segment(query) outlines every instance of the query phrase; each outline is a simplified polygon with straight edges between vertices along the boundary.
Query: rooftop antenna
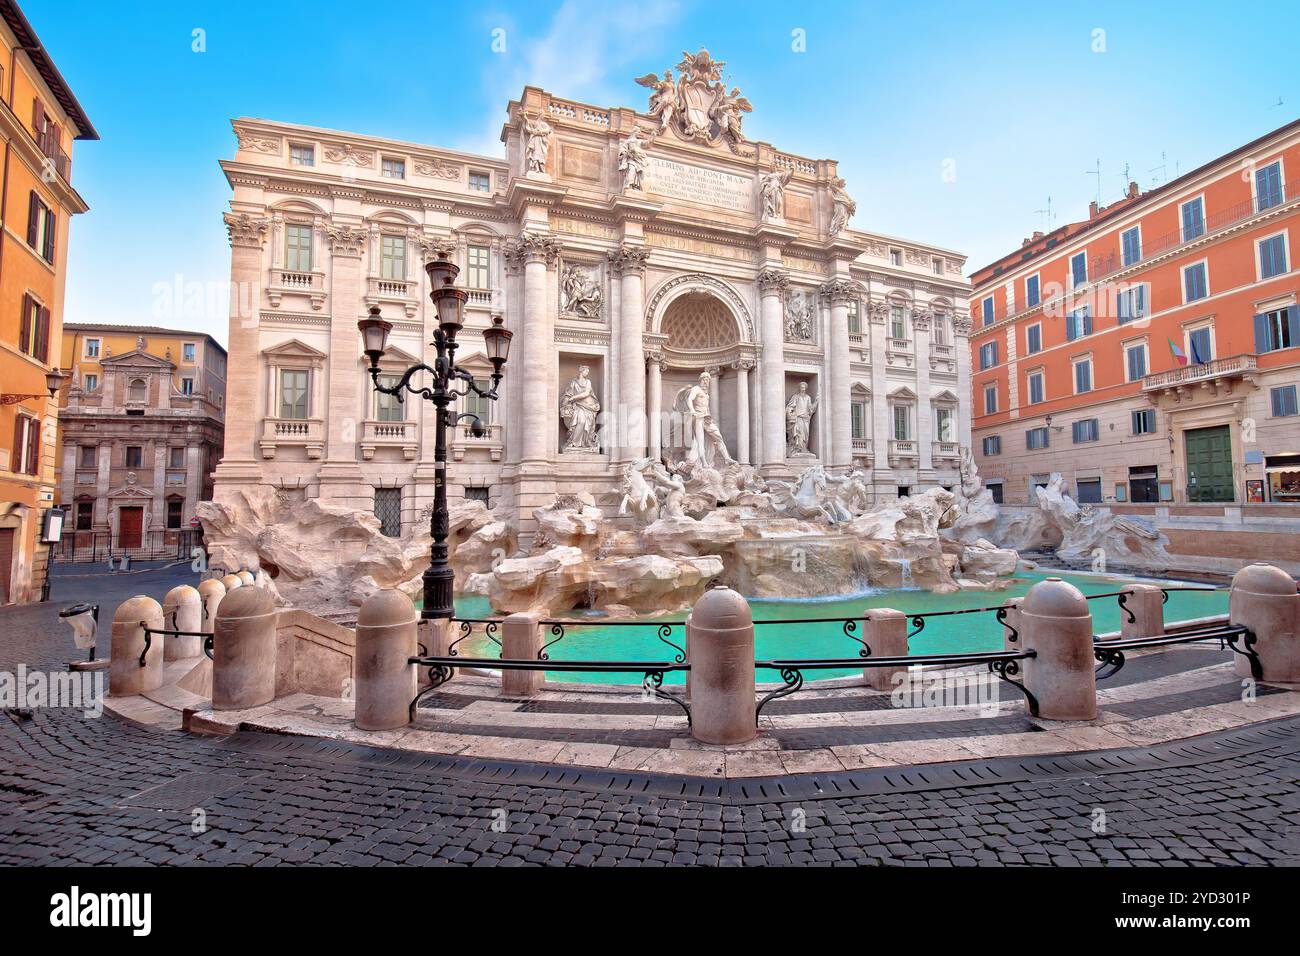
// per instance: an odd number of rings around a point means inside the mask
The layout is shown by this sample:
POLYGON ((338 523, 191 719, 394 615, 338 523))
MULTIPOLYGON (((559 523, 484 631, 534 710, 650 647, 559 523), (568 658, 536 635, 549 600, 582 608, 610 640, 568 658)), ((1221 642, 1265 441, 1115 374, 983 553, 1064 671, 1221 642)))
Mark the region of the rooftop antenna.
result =
POLYGON ((1148 172, 1155 173, 1159 173, 1159 177, 1153 176, 1152 181, 1154 186, 1162 184, 1165 180, 1167 175, 1167 162, 1166 153, 1162 150, 1161 157, 1162 163, 1156 167, 1152 167, 1148 172))
POLYGON ((1046 233, 1050 232, 1052 228, 1052 221, 1053 217, 1052 210, 1052 200, 1049 194, 1047 198, 1046 208, 1035 210, 1036 213, 1043 217, 1043 232, 1046 233))
POLYGON ((1122 195, 1127 195, 1129 184, 1131 180, 1131 169, 1130 165, 1127 161, 1124 165, 1122 195))
POLYGON ((1101 166, 1099 157, 1096 161, 1096 166, 1094 170, 1085 171, 1085 175, 1095 176, 1097 180, 1097 196, 1096 201, 1099 209, 1101 206, 1101 197, 1102 193, 1101 180, 1101 166))

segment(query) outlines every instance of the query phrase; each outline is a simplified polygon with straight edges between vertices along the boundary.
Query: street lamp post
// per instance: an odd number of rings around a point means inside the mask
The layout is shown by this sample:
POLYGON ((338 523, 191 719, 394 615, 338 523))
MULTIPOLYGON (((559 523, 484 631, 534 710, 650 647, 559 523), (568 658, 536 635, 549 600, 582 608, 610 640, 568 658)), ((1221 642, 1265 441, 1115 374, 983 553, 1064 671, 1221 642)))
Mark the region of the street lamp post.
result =
POLYGON ((432 344, 437 349, 433 367, 422 363, 409 367, 393 387, 379 384, 380 363, 393 325, 381 318, 378 306, 371 306, 368 317, 357 322, 363 338, 363 352, 370 362, 369 371, 375 390, 404 401, 403 392, 416 394, 433 403, 436 409, 434 502, 430 522, 432 540, 430 565, 423 574, 423 607, 420 615, 426 619, 449 619, 454 616, 453 595, 454 572, 448 562, 449 518, 446 497, 446 431, 463 420, 470 421, 473 432, 480 436, 486 427, 476 414, 447 409, 457 399, 472 393, 495 402, 502 371, 507 359, 512 332, 504 328, 501 316, 494 316, 491 325, 483 331, 487 357, 492 364, 491 387, 486 391, 476 384, 471 374, 455 365, 456 337, 463 324, 463 311, 467 293, 453 285, 460 269, 443 254, 425 266, 431 285, 430 297, 439 315, 432 344), (428 372, 432 382, 422 387, 411 386, 412 377, 421 372, 428 372), (466 383, 463 389, 454 388, 455 381, 466 383))

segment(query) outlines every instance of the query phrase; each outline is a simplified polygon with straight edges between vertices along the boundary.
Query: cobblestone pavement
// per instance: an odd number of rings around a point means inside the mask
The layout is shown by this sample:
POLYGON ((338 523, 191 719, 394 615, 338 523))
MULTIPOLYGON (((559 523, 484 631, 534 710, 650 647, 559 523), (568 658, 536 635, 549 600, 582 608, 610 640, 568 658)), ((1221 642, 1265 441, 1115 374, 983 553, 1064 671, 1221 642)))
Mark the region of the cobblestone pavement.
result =
MULTIPOLYGON (((642 776, 647 786, 606 789, 495 780, 482 762, 436 769, 381 751, 248 733, 217 739, 149 731, 108 716, 90 720, 66 711, 38 710, 29 720, 10 712, 0 719, 0 864, 218 864, 655 865, 688 864, 1172 866, 1300 864, 1300 719, 1281 720, 1234 751, 1250 732, 1227 732, 1221 750, 1135 771, 1116 759, 1113 772, 1042 768, 1027 778, 973 786, 947 786, 853 795, 838 791, 769 800, 691 799, 670 796, 671 779, 642 776)), ((48 634, 57 604, 94 596, 58 593, 53 606, 0 610, 0 669, 11 670, 19 663, 49 666, 69 655, 70 639, 48 634)), ((175 584, 153 579, 118 596, 175 584)))

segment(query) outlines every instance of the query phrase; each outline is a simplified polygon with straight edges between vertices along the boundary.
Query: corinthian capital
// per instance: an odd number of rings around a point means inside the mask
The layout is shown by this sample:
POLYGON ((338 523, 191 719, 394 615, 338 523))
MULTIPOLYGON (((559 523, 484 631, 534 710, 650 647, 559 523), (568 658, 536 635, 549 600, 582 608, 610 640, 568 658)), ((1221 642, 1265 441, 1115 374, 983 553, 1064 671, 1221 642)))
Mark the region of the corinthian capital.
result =
POLYGON ((559 252, 559 244, 557 240, 547 234, 532 232, 525 232, 520 234, 515 243, 514 250, 516 255, 523 264, 541 262, 549 267, 554 265, 558 258, 559 252))
POLYGON ((325 233, 331 244, 332 255, 340 257, 362 258, 367 240, 367 233, 365 229, 330 224, 325 227, 325 233))
POLYGON ((928 307, 921 305, 915 305, 911 313, 913 328, 920 331, 929 330, 932 313, 928 307))
POLYGON ((876 323, 883 324, 888 320, 889 307, 888 303, 882 300, 874 300, 869 303, 867 308, 870 321, 876 323))
POLYGON ((959 314, 954 316, 953 321, 954 333, 959 336, 965 336, 969 335, 972 325, 971 320, 968 316, 959 314))
POLYGON ((609 254, 609 261, 615 270, 624 275, 644 275, 646 270, 650 253, 649 249, 643 246, 625 244, 609 254))
POLYGON ((759 274, 757 281, 762 295, 782 295, 788 287, 789 283, 788 273, 774 269, 765 269, 759 274))
POLYGON ((841 277, 833 279, 821 285, 819 289, 820 294, 834 304, 845 304, 861 294, 861 286, 856 282, 841 277))
POLYGON ((264 243, 270 224, 269 219, 262 217, 253 217, 246 213, 235 214, 224 213, 223 218, 228 230, 229 243, 233 247, 239 247, 260 249, 264 243))

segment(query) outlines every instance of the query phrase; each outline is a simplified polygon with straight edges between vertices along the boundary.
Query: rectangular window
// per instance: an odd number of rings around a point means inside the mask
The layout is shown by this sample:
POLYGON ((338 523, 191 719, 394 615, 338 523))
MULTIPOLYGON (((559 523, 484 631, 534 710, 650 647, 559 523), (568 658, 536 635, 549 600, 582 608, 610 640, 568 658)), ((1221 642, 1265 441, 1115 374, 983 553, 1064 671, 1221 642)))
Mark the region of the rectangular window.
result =
POLYGON ((932 271, 937 275, 942 275, 944 271, 944 267, 943 260, 939 258, 932 258, 932 271))
POLYGON ((1047 426, 1041 426, 1026 431, 1026 447, 1031 450, 1040 450, 1049 447, 1049 435, 1047 426))
POLYGON ((985 387, 984 392, 984 406, 986 414, 995 413, 998 409, 998 401, 997 388, 996 384, 992 384, 985 387))
POLYGON ((982 439, 982 446, 983 454, 987 456, 992 456, 999 455, 1001 451, 1001 447, 1000 436, 995 435, 993 436, 987 436, 982 439))
POLYGON ((291 165, 309 167, 314 166, 314 147, 307 145, 298 145, 290 144, 290 153, 291 165))
POLYGON ((468 181, 469 191, 485 192, 491 192, 491 178, 489 173, 478 171, 471 171, 468 176, 468 181))
POLYGON ((1255 342, 1256 352, 1261 354, 1273 351, 1300 346, 1300 307, 1291 306, 1254 316, 1255 342))
POLYGON ((952 409, 939 407, 935 409, 935 430, 936 440, 942 442, 955 442, 955 417, 952 409))
POLYGON ((308 417, 308 390, 309 372, 305 370, 280 370, 280 400, 279 418, 302 421, 308 417))
POLYGON ((125 451, 124 465, 128 468, 142 468, 142 456, 143 450, 142 446, 126 446, 125 451))
POLYGON ((1041 295, 1040 288, 1040 277, 1037 275, 1027 277, 1025 285, 1026 291, 1026 307, 1031 308, 1039 304, 1041 295))
POLYGON ((382 159, 381 168, 381 175, 386 178, 405 179, 405 165, 404 160, 386 157, 382 159))
POLYGON ((466 278, 466 284, 468 288, 479 289, 490 289, 490 248, 486 246, 473 245, 467 247, 466 256, 467 263, 466 278))
POLYGON ((1091 359, 1074 363, 1075 394, 1088 392, 1092 390, 1091 367, 1091 359))
POLYGON ((1077 444, 1097 441, 1099 432, 1099 419, 1093 418, 1074 422, 1072 426, 1073 442, 1077 444))
POLYGON ((183 343, 183 361, 191 364, 195 362, 196 356, 196 343, 183 343))
POLYGON ((1120 291, 1116 298, 1118 318, 1120 325, 1145 317, 1147 313, 1145 285, 1137 285, 1120 291))
POLYGON ((96 446, 80 446, 78 450, 78 467, 84 469, 94 468, 96 465, 96 446))
POLYGON ((998 363, 998 350, 996 341, 991 341, 981 345, 979 350, 980 364, 980 369, 983 370, 992 367, 998 363))
POLYGON ((991 296, 982 299, 982 317, 983 325, 987 326, 994 322, 994 298, 991 296))
POLYGON ((891 248, 889 252, 890 261, 892 266, 901 267, 903 264, 903 255, 901 250, 896 248, 891 248))
POLYGON ((1154 434, 1156 430, 1156 413, 1154 409, 1132 411, 1131 416, 1132 431, 1134 435, 1154 434))
POLYGON ((1140 344, 1125 348, 1127 381, 1132 382, 1138 381, 1147 375, 1146 346, 1140 344))
POLYGON ((866 407, 865 403, 859 402, 853 402, 850 407, 851 415, 851 437, 855 440, 864 440, 866 437, 866 407))
MULTIPOLYGON (((461 400, 462 412, 477 416, 482 425, 485 427, 492 423, 492 409, 495 403, 471 391, 461 400)), ((474 383, 481 391, 489 391, 490 384, 487 380, 475 378, 474 383)), ((467 423, 473 425, 472 421, 467 423)))
POLYGON ((19 328, 19 350, 42 363, 48 362, 49 352, 51 315, 50 310, 41 305, 32 295, 24 293, 22 300, 19 328))
POLYGON ((1124 266, 1132 265, 1141 259, 1141 250, 1140 227, 1135 226, 1121 233, 1121 241, 1122 261, 1124 266))
POLYGON ((1029 374, 1027 378, 1028 390, 1028 403, 1033 404, 1042 403, 1045 399, 1045 382, 1044 373, 1040 371, 1029 374))
POLYGON ((1204 326, 1193 330, 1188 333, 1188 341, 1190 354, 1189 358, 1192 364, 1204 364, 1213 360, 1212 330, 1210 326, 1204 326))
POLYGON ((33 189, 29 194, 29 214, 27 226, 27 244, 49 263, 53 264, 55 257, 56 233, 57 216, 40 198, 33 189))
POLYGON ((1259 212, 1281 204, 1283 199, 1280 162, 1275 162, 1255 171, 1256 207, 1259 212))
POLYGON ((892 306, 890 309, 890 334, 892 338, 902 340, 907 338, 907 333, 904 308, 901 306, 892 306))
POLYGON ((1208 294, 1208 285, 1205 262, 1200 262, 1183 269, 1184 291, 1184 302, 1190 302, 1205 298, 1208 294))
POLYGON ((184 467, 185 449, 181 447, 171 447, 168 452, 169 456, 169 462, 168 467, 172 469, 179 469, 184 467))
POLYGON ((485 506, 489 505, 490 497, 490 490, 489 486, 466 486, 464 490, 464 495, 467 501, 481 501, 485 506))
MULTIPOLYGON (((404 420, 404 403, 398 401, 396 396, 375 390, 375 417, 377 421, 386 422, 396 422, 404 420)), ((396 375, 379 375, 377 384, 389 388, 396 386, 401 378, 396 375)))
POLYGON ((1201 196, 1182 204, 1181 208, 1182 240, 1186 242, 1203 235, 1205 231, 1204 205, 1201 196))
POLYGON ((1042 350, 1042 337, 1040 324, 1036 324, 1026 328, 1026 348, 1027 354, 1033 354, 1042 350))
POLYGON ((1081 252, 1074 255, 1070 258, 1070 274, 1072 282, 1072 287, 1078 287, 1086 284, 1088 276, 1086 252, 1081 252))
POLYGON ((1261 280, 1271 278, 1288 272, 1284 235, 1280 234, 1259 241, 1258 246, 1259 251, 1260 275, 1261 280))
POLYGON ((1159 490, 1158 466, 1129 466, 1129 500, 1135 503, 1148 503, 1160 501, 1159 490))
POLYGON ((1286 385, 1288 386, 1275 387, 1270 390, 1272 413, 1274 417, 1296 416, 1299 410, 1297 404, 1297 385, 1286 385))
POLYGON ((312 268, 312 243, 313 231, 310 225, 289 223, 286 227, 285 240, 285 267, 288 271, 301 272, 309 272, 312 268))
POLYGON ((374 514, 380 521, 380 533, 389 537, 401 537, 401 488, 376 488, 374 498, 374 514))
POLYGON ((381 277, 390 280, 404 280, 406 276, 406 240, 404 236, 384 235, 381 238, 381 277))
POLYGON ((10 470, 16 474, 36 475, 39 470, 40 446, 40 424, 34 417, 18 414, 14 420, 14 434, 11 452, 10 470))
POLYGON ((85 348, 84 357, 90 359, 95 359, 100 356, 101 346, 101 340, 98 338, 88 338, 85 342, 85 348))
POLYGON ((989 482, 985 484, 991 492, 994 503, 999 504, 1003 504, 1004 498, 1003 485, 1001 481, 996 482, 989 482))
POLYGON ((167 500, 167 508, 166 527, 173 530, 182 528, 183 503, 183 499, 172 498, 167 500))
POLYGON ((861 334, 860 312, 858 300, 851 300, 848 304, 848 311, 847 315, 848 323, 848 331, 852 334, 861 334))
POLYGON ((901 441, 910 440, 910 418, 907 406, 897 405, 893 409, 894 431, 894 438, 901 441))
POLYGON ((93 525, 93 502, 87 501, 79 501, 76 505, 76 511, 75 530, 80 531, 88 531, 92 529, 93 525))
POLYGON ((98 374, 87 374, 83 376, 83 391, 88 392, 94 392, 98 387, 98 374))
POLYGON ((194 395, 194 379, 191 377, 182 377, 181 382, 181 391, 183 395, 190 396, 194 395))
POLYGON ((945 345, 949 344, 948 323, 947 317, 945 313, 935 313, 933 317, 933 323, 932 342, 937 345, 945 345))
POLYGON ((1067 314, 1066 323, 1067 339, 1072 341, 1081 337, 1092 334, 1093 330, 1093 318, 1090 306, 1085 306, 1067 314))
POLYGON ((1102 503, 1101 481, 1099 477, 1089 479, 1077 479, 1076 484, 1076 503, 1081 504, 1098 504, 1102 503))

